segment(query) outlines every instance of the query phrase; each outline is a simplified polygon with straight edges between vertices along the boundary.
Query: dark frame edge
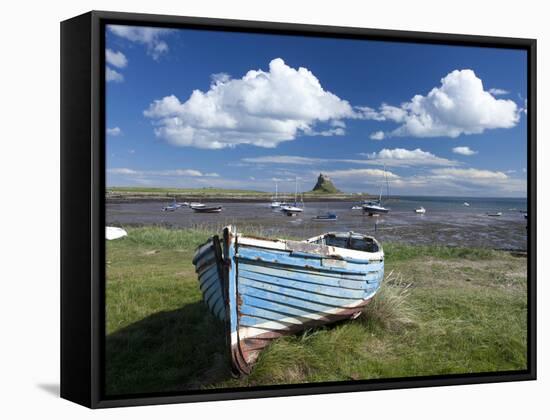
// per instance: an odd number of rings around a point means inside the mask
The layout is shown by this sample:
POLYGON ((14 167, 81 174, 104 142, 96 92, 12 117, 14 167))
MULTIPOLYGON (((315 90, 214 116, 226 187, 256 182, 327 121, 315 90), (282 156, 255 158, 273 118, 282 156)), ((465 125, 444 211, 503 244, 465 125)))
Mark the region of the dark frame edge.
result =
POLYGON ((68 271, 72 270, 81 274, 77 281, 83 288, 87 288, 87 299, 78 299, 79 305, 72 302, 72 309, 62 308, 62 342, 61 397, 92 408, 102 408, 128 406, 290 396, 378 390, 536 380, 536 146, 536 39, 527 39, 417 32, 235 20, 94 11, 62 22, 61 109, 61 151, 62 262, 62 307, 67 300, 66 292, 70 289, 68 271), (100 286, 104 268, 103 239, 104 213, 101 208, 104 197, 104 108, 102 104, 104 80, 101 27, 105 21, 122 20, 129 23, 147 21, 154 25, 188 25, 210 29, 275 33, 280 32, 307 35, 380 38, 390 41, 436 43, 455 45, 481 43, 485 46, 524 49, 528 51, 529 81, 528 96, 529 122, 528 128, 529 248, 529 292, 528 367, 526 371, 461 376, 402 378, 394 380, 347 383, 306 384, 296 387, 286 386, 250 389, 242 388, 189 394, 107 397, 103 395, 103 374, 101 370, 104 339, 100 333, 104 315, 103 309, 104 299, 100 286), (64 51, 63 33, 72 26, 87 25, 89 38, 85 43, 83 34, 79 40, 87 51, 87 66, 75 61, 72 65, 87 73, 84 96, 75 95, 81 104, 75 121, 67 121, 68 101, 63 99, 64 91, 74 81, 66 80, 70 66, 64 66, 64 61, 76 60, 64 51), (71 182, 66 179, 71 172, 67 160, 75 157, 64 149, 75 132, 85 126, 87 131, 78 142, 87 152, 87 159, 80 157, 79 173, 83 173, 82 165, 90 165, 88 186, 80 179, 71 182), (68 331, 81 330, 78 334, 88 345, 88 351, 80 350, 88 369, 87 373, 77 379, 67 373, 68 366, 84 371, 82 359, 73 366, 67 362, 76 358, 74 346, 67 342, 68 331), (80 216, 87 217, 89 231, 80 238, 81 242, 65 241, 67 228, 74 228, 80 216), (77 259, 83 256, 73 249, 72 245, 87 246, 90 265, 78 268, 71 255, 77 259), (68 204, 77 200, 77 196, 83 199, 72 206, 71 214, 67 214, 68 204), (74 190, 77 183, 85 193, 74 190), (76 313, 77 320, 67 318, 76 313))
POLYGON ((92 265, 91 220, 91 195, 92 189, 91 176, 93 169, 90 159, 91 129, 91 116, 93 105, 90 99, 90 88, 92 77, 90 69, 91 53, 91 13, 86 13, 61 23, 61 60, 60 64, 61 108, 60 130, 61 244, 61 328, 60 397, 91 408, 92 404, 92 357, 91 352, 93 324, 91 317, 94 302, 91 297, 91 269, 92 265))
POLYGON ((527 100, 528 136, 528 172, 527 176, 528 198, 528 291, 528 353, 527 357, 529 370, 533 380, 537 380, 537 285, 536 281, 537 277, 537 167, 537 74, 537 39, 532 39, 528 47, 528 96, 527 100))
POLYGON ((282 33, 306 36, 323 36, 351 38, 356 37, 363 38, 367 36, 372 40, 376 40, 453 45, 470 45, 474 43, 483 43, 485 47, 506 48, 524 48, 537 40, 530 38, 520 38, 435 32, 423 32, 404 30, 325 25, 266 21, 259 21, 189 16, 162 15, 156 14, 118 12, 95 10, 91 13, 99 19, 114 20, 120 20, 130 24, 148 22, 153 25, 168 27, 180 25, 201 27, 202 29, 223 30, 243 32, 282 33))

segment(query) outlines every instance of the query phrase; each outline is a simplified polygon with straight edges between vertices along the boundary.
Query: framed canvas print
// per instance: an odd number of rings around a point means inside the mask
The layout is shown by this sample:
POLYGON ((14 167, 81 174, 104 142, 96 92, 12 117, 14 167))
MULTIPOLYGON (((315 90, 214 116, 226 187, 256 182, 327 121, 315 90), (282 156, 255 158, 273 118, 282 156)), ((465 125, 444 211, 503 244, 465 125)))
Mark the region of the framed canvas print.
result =
POLYGON ((61 23, 61 194, 62 198, 61 397, 93 408, 103 407, 525 380, 536 379, 535 336, 536 40, 103 12, 90 12, 61 23))

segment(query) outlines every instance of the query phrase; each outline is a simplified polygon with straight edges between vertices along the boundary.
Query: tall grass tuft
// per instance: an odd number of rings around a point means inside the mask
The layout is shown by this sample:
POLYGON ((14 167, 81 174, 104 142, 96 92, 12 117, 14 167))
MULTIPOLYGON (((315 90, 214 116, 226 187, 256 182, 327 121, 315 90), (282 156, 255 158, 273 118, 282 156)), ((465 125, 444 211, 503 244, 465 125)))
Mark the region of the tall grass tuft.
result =
POLYGON ((375 326, 391 332, 400 332, 405 328, 417 325, 414 307, 409 303, 412 283, 405 282, 401 274, 391 271, 386 277, 381 286, 378 292, 365 308, 361 315, 361 319, 369 326, 375 326))

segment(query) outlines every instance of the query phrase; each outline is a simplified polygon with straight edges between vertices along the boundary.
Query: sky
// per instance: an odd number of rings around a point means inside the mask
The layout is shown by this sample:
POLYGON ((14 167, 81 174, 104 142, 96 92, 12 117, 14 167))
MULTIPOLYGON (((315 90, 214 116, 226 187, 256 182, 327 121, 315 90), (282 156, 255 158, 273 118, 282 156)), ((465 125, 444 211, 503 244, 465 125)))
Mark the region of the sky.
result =
POLYGON ((265 191, 294 191, 296 179, 300 190, 311 190, 319 173, 327 174, 341 191, 378 193, 387 178, 391 194, 406 195, 485 197, 525 197, 527 157, 527 52, 520 50, 275 35, 108 25, 106 29, 106 138, 107 186, 202 187, 250 189, 265 191))

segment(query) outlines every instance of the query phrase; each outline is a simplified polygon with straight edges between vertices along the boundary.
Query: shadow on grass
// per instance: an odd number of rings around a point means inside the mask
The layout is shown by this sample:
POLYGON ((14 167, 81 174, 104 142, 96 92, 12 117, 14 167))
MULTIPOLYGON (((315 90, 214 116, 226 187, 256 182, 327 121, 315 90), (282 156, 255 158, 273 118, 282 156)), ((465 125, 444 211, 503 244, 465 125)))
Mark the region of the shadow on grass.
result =
POLYGON ((202 301, 186 305, 179 310, 158 312, 113 333, 106 337, 106 395, 179 391, 202 388, 230 378, 230 366, 225 344, 223 323, 212 316, 202 301))

